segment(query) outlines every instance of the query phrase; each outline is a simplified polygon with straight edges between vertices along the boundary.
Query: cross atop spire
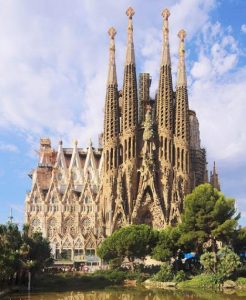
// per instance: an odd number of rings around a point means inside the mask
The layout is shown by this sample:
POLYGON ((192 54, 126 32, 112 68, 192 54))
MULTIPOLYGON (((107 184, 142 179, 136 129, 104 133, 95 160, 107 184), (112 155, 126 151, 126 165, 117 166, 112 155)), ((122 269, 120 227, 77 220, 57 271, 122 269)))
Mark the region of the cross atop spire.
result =
POLYGON ((108 31, 108 33, 111 39, 115 39, 114 38, 117 32, 114 27, 110 27, 108 31))
POLYGON ((131 7, 129 7, 126 12, 126 16, 127 15, 129 19, 133 19, 132 18, 135 13, 134 9, 131 7))
POLYGON ((108 32, 110 39, 110 44, 109 51, 110 49, 109 59, 109 63, 108 80, 108 85, 111 84, 117 84, 116 68, 115 63, 115 41, 114 39, 117 32, 116 31, 114 27, 110 27, 108 31, 108 32))
POLYGON ((132 18, 135 13, 135 12, 132 7, 129 7, 126 12, 126 14, 128 17, 128 31, 127 48, 126 61, 126 65, 133 64, 135 64, 135 55, 134 51, 133 36, 133 29, 132 18))
POLYGON ((178 37, 180 38, 179 51, 179 60, 178 69, 177 82, 177 86, 186 86, 187 84, 186 74, 185 63, 185 46, 184 42, 186 35, 187 35, 185 30, 183 29, 181 29, 178 33, 178 37))
POLYGON ((170 15, 170 11, 166 8, 162 11, 162 15, 164 19, 164 20, 168 20, 168 19, 170 15))

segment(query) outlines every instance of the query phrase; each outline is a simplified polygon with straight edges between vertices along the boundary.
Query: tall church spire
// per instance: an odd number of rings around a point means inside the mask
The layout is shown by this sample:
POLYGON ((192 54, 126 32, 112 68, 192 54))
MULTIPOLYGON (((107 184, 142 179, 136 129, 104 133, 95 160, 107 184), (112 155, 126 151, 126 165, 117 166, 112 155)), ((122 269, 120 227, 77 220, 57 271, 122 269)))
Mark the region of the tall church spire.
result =
POLYGON ((160 160, 162 163, 166 162, 171 163, 172 149, 173 122, 173 91, 172 82, 171 65, 169 43, 169 33, 168 20, 170 13, 168 9, 164 9, 162 13, 163 19, 163 41, 160 72, 159 84, 157 102, 157 121, 159 137, 160 152, 159 153, 160 160))
POLYGON ((217 172, 216 167, 215 161, 214 160, 213 170, 210 174, 210 184, 215 188, 220 191, 220 185, 219 176, 217 172))
POLYGON ((180 38, 179 53, 178 73, 177 76, 177 87, 186 86, 187 86, 186 72, 185 63, 185 47, 184 40, 186 36, 186 32, 183 29, 179 31, 178 36, 180 38))
POLYGON ((106 154, 106 159, 104 160, 106 165, 106 169, 117 168, 118 155, 117 148, 119 129, 119 114, 118 91, 117 78, 116 74, 115 57, 115 44, 114 39, 116 34, 116 30, 112 27, 107 31, 110 37, 109 58, 109 68, 108 75, 106 96, 105 103, 104 130, 104 147, 106 154))
MULTIPOLYGON (((190 169, 191 171, 190 162, 190 151, 189 112, 188 95, 186 78, 185 61, 184 38, 185 40, 186 32, 183 30, 179 30, 178 37, 180 38, 179 53, 178 71, 177 78, 176 93, 175 112, 175 130, 174 141, 173 162, 174 166, 177 171, 177 175, 174 181, 174 191, 179 189, 180 193, 180 199, 184 198, 184 195, 190 192, 190 169)), ((173 207, 175 207, 175 204, 178 199, 175 193, 173 207)), ((173 208, 171 208, 170 221, 172 222, 173 218, 172 216, 173 212, 173 208)), ((182 208, 182 205, 179 207, 182 208)))
POLYGON ((185 53, 184 40, 186 36, 186 33, 183 29, 179 31, 178 36, 180 38, 179 53, 178 71, 177 75, 176 96, 176 100, 175 129, 175 133, 176 137, 180 138, 187 143, 189 140, 189 117, 188 113, 189 109, 188 101, 187 82, 186 76, 185 59, 185 53))
POLYGON ((123 94, 122 128, 124 132, 134 129, 137 126, 138 116, 137 88, 136 74, 135 59, 134 47, 133 38, 133 31, 132 18, 134 14, 133 8, 129 7, 126 12, 126 14, 128 17, 128 26, 127 45, 126 58, 124 71, 123 94))
POLYGON ((128 33, 127 44, 126 61, 126 65, 131 64, 135 64, 135 55, 134 51, 133 34, 133 29, 132 18, 135 13, 135 12, 132 7, 129 7, 126 12, 126 14, 128 17, 128 33))
POLYGON ((114 84, 118 85, 117 84, 116 68, 115 59, 115 41, 114 39, 116 34, 116 30, 112 27, 108 30, 108 33, 110 37, 110 46, 109 51, 110 49, 109 58, 109 63, 108 78, 107 85, 114 84))
POLYGON ((161 66, 166 65, 171 65, 170 53, 169 44, 169 28, 168 19, 170 15, 170 11, 166 8, 167 9, 164 9, 162 13, 163 19, 163 46, 162 51, 161 66))

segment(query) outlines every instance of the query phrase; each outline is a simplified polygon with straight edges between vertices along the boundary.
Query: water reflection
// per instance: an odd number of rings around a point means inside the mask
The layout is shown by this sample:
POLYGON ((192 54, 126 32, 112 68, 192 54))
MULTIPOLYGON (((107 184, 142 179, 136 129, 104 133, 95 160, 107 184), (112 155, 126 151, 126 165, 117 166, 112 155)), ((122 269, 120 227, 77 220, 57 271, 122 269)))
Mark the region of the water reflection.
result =
POLYGON ((9 300, 223 300, 240 300, 246 299, 246 292, 232 292, 232 294, 228 294, 210 291, 199 290, 195 291, 166 290, 149 290, 127 289, 117 289, 119 290, 102 291, 80 292, 53 293, 35 293, 30 295, 24 294, 18 294, 9 296, 4 299, 9 300))

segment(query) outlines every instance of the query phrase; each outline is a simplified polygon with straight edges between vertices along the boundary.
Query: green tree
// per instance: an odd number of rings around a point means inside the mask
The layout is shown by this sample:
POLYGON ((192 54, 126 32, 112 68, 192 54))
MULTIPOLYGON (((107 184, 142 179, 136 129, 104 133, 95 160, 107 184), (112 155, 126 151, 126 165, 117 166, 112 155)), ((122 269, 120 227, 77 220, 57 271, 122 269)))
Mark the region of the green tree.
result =
POLYGON ((154 275, 153 279, 156 281, 166 282, 171 281, 172 281, 175 275, 172 266, 168 263, 166 262, 162 265, 161 266, 160 271, 154 275))
POLYGON ((10 222, 9 222, 5 225, 0 225, 0 281, 3 282, 10 281, 12 280, 15 273, 20 270, 19 251, 22 242, 20 233, 17 225, 10 222))
POLYGON ((16 278, 21 277, 17 275, 25 274, 27 272, 34 273, 40 270, 51 263, 52 263, 51 254, 51 250, 48 241, 42 237, 41 233, 30 233, 28 226, 24 226, 22 233, 16 224, 9 222, 5 225, 0 225, 0 283, 4 284, 9 283, 11 284, 15 276, 16 278))
POLYGON ((185 197, 184 206, 184 212, 182 216, 182 223, 180 227, 182 232, 182 234, 179 240, 180 244, 190 251, 195 251, 199 254, 202 254, 204 243, 210 244, 212 251, 217 252, 217 240, 227 244, 232 240, 240 215, 236 213, 235 204, 235 200, 231 198, 226 198, 223 193, 220 192, 214 188, 209 184, 202 184, 194 189, 193 192, 185 197))
POLYGON ((176 257, 178 253, 179 247, 180 249, 179 241, 181 234, 179 227, 167 227, 159 232, 158 235, 158 242, 156 246, 153 250, 153 258, 165 262, 170 261, 170 259, 176 257))
POLYGON ((23 227, 22 240, 22 245, 20 249, 21 256, 22 262, 23 267, 31 271, 32 275, 44 268, 52 264, 53 260, 51 256, 51 249, 48 240, 44 238, 40 232, 36 232, 30 233, 28 225, 23 227))
POLYGON ((233 236, 232 242, 232 246, 233 246, 235 252, 239 254, 242 252, 246 251, 246 227, 242 227, 235 231, 235 232, 233 236))
POLYGON ((217 278, 218 282, 222 282, 226 279, 230 278, 234 273, 240 265, 240 260, 239 256, 228 247, 222 247, 217 253, 211 252, 205 252, 205 253, 201 255, 200 261, 204 268, 204 271, 207 273, 216 275, 216 280, 217 278))
POLYGON ((116 258, 120 259, 121 262, 126 258, 129 260, 131 268, 134 269, 134 264, 133 263, 136 258, 143 258, 147 255, 151 254, 153 248, 156 244, 157 240, 157 233, 148 226, 143 224, 141 225, 133 225, 122 228, 116 231, 109 237, 105 239, 97 250, 98 256, 108 262, 116 258))

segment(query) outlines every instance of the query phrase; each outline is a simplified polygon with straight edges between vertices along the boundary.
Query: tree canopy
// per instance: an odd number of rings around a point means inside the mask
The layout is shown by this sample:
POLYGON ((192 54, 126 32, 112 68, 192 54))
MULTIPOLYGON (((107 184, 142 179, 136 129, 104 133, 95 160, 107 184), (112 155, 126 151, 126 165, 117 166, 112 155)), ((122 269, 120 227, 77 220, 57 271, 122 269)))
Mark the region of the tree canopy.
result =
POLYGON ((97 250, 97 255, 106 261, 114 260, 112 259, 118 258, 123 261, 125 257, 128 258, 129 262, 133 262, 135 258, 143 258, 147 255, 151 254, 152 248, 156 245, 157 239, 157 232, 153 231, 149 226, 143 224, 141 225, 133 225, 122 228, 115 232, 109 237, 105 239, 97 250))
POLYGON ((158 235, 158 241, 156 246, 153 250, 153 257, 158 260, 163 261, 168 261, 172 258, 176 256, 178 251, 180 247, 179 241, 181 234, 179 227, 167 227, 159 232, 158 235))
POLYGON ((205 243, 211 242, 211 247, 216 247, 216 241, 220 241, 228 244, 231 241, 236 229, 240 215, 236 213, 235 204, 235 200, 231 198, 226 198, 223 193, 220 192, 214 188, 209 184, 202 184, 194 189, 192 193, 186 196, 184 203, 184 212, 182 217, 181 230, 182 234, 179 241, 187 250, 195 251, 201 255, 205 243))
POLYGON ((48 240, 44 239, 41 233, 39 232, 30 233, 28 226, 24 226, 22 233, 16 224, 9 222, 5 225, 0 225, 0 283, 8 282, 12 280, 14 276, 22 275, 28 272, 34 273, 45 267, 52 263, 51 252, 48 240))

